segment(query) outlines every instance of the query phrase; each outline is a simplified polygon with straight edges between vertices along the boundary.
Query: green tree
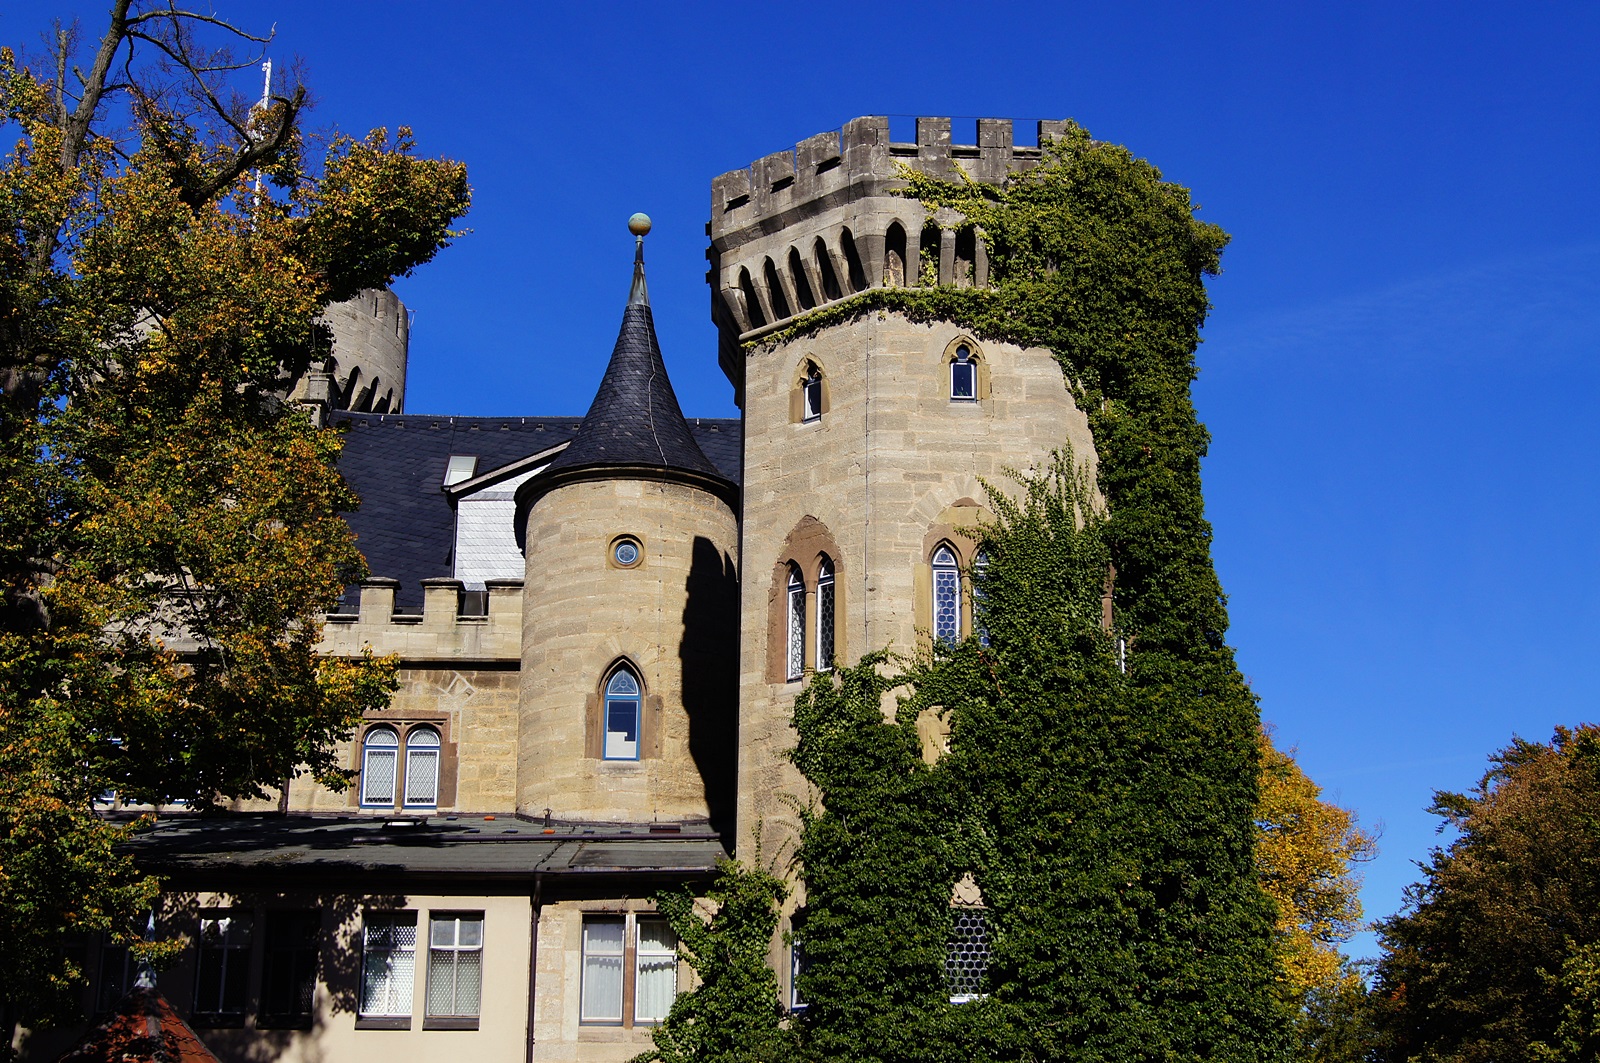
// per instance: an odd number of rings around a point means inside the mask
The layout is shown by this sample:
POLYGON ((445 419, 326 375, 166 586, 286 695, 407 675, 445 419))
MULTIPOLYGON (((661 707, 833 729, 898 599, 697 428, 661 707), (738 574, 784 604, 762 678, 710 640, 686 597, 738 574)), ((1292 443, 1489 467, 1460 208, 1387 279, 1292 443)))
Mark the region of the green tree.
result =
POLYGON ((1491 759, 1492 766, 1470 794, 1438 792, 1431 810, 1458 833, 1453 842, 1432 852, 1421 881, 1409 888, 1404 911, 1378 924, 1383 952, 1373 994, 1384 1059, 1442 1061, 1593 1059, 1600 1032, 1597 1026, 1597 949, 1600 945, 1600 727, 1558 728, 1549 745, 1517 739, 1491 759))
POLYGON ((68 934, 123 934, 155 890, 115 848, 127 829, 93 814, 96 796, 113 789, 130 801, 210 803, 265 796, 302 771, 336 787, 344 781, 331 749, 363 710, 385 703, 393 681, 389 662, 317 658, 318 619, 363 565, 339 513, 356 503, 334 468, 340 439, 279 398, 289 383, 328 350, 329 334, 316 322, 323 307, 407 272, 443 247, 469 199, 461 164, 415 158, 408 132, 336 139, 316 153, 299 130, 306 90, 281 83, 264 107, 239 97, 227 79, 260 59, 228 52, 258 41, 207 15, 187 15, 164 3, 115 0, 105 31, 79 63, 74 31, 57 30, 53 53, 32 64, 0 50, 0 115, 13 145, 0 170, 0 880, 0 999, 5 1026, 62 1015, 67 989, 82 978, 59 947, 68 934))

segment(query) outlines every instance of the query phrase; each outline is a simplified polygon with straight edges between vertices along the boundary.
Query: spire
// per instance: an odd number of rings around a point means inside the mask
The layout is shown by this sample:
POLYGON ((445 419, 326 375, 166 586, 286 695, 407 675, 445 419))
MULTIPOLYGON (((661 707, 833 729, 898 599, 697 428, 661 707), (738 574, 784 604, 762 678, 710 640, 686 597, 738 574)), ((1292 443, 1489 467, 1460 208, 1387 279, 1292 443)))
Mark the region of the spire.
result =
POLYGON ((578 470, 614 470, 621 475, 672 472, 703 483, 730 497, 735 488, 702 453, 685 421, 662 360, 644 279, 642 243, 651 223, 647 216, 635 213, 628 226, 637 239, 632 287, 616 343, 593 403, 568 448, 552 461, 545 474, 526 485, 533 494, 565 481, 578 470))
POLYGON ((649 301, 644 269, 643 244, 644 236, 648 234, 651 228, 651 219, 643 213, 635 213, 628 220, 629 229, 636 237, 636 248, 633 277, 628 306, 636 305, 649 306, 649 301))

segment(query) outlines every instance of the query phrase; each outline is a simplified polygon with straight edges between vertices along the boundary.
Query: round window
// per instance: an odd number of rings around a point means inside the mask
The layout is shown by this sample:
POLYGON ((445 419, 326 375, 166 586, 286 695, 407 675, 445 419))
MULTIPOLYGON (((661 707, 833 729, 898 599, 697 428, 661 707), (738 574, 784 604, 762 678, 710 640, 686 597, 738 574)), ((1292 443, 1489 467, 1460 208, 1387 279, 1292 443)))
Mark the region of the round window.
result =
POLYGON ((620 567, 631 567, 638 563, 640 556, 640 547, 636 541, 629 539, 620 539, 613 545, 613 558, 620 567))

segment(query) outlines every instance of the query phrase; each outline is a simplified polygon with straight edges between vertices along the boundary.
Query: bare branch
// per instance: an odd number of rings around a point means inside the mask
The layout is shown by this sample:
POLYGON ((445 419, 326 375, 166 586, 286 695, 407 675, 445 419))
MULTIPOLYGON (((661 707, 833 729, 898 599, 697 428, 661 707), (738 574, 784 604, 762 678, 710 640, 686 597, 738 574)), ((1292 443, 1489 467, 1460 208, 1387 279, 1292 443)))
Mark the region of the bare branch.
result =
POLYGON ((179 9, 170 3, 167 9, 148 12, 131 17, 127 21, 127 25, 131 27, 153 20, 175 20, 180 19, 214 25, 225 29, 243 39, 260 44, 269 44, 275 37, 275 27, 264 37, 256 36, 238 28, 225 20, 216 17, 179 9))
POLYGON ((87 139, 91 123, 103 94, 105 79, 116 53, 125 39, 127 24, 127 12, 132 0, 114 0, 111 15, 111 23, 102 39, 88 77, 83 80, 83 94, 77 106, 63 124, 63 137, 61 151, 61 164, 65 170, 74 167, 87 139))

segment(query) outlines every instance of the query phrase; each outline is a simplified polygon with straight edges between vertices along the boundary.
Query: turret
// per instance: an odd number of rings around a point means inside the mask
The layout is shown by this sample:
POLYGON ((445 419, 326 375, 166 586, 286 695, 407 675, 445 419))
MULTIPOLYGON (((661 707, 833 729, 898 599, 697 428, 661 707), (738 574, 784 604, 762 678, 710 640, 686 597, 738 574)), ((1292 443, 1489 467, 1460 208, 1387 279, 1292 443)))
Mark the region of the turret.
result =
POLYGON ((633 282, 616 343, 594 400, 571 444, 546 469, 517 490, 517 531, 526 559, 518 776, 518 809, 568 819, 634 823, 731 817, 737 686, 737 488, 704 456, 686 424, 662 362, 645 281, 642 242, 650 219, 636 214, 629 223, 637 239, 633 282))

